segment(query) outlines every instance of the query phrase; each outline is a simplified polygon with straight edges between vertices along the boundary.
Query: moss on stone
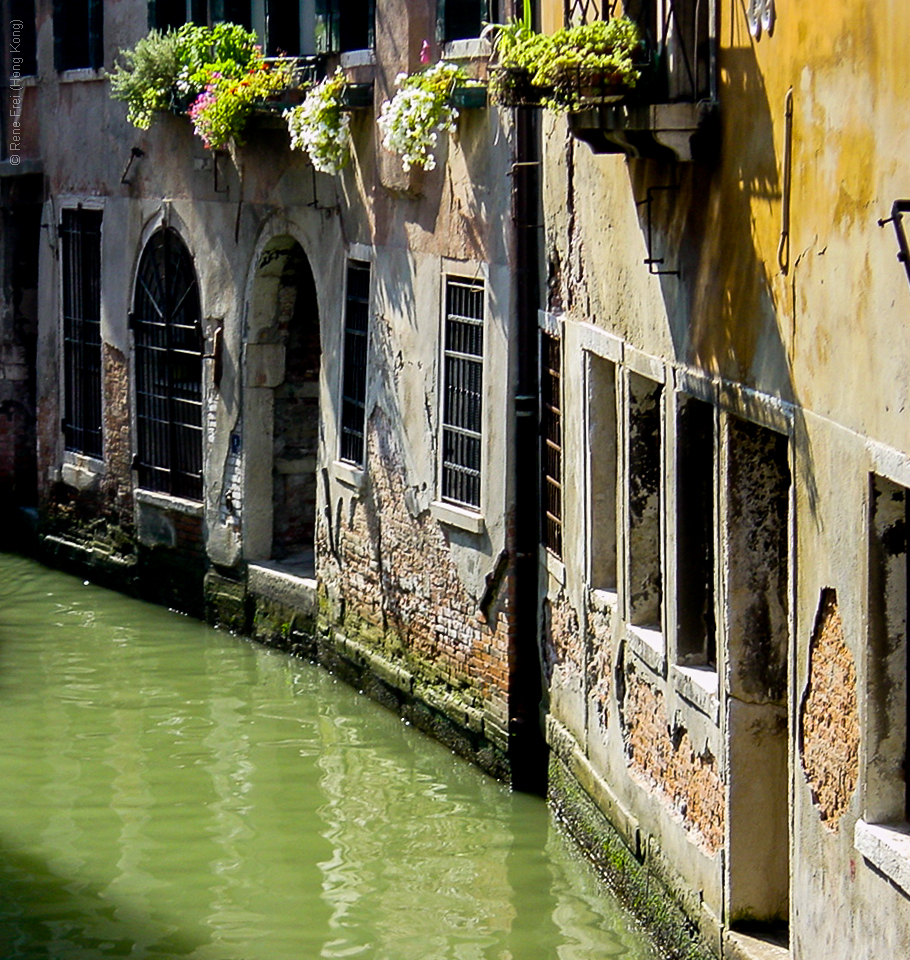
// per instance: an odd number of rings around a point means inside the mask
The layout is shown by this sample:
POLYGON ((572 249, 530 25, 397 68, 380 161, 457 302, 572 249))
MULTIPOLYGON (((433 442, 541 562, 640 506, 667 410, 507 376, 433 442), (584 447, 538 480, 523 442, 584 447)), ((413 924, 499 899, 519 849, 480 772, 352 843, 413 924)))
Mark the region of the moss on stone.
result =
POLYGON ((556 817, 565 824, 571 835, 592 860, 620 901, 640 920, 658 948, 663 960, 713 960, 714 954, 699 938, 696 926, 676 902, 665 886, 650 869, 646 858, 636 856, 623 841, 619 834, 577 782, 561 759, 551 753, 549 773, 549 801, 556 817))

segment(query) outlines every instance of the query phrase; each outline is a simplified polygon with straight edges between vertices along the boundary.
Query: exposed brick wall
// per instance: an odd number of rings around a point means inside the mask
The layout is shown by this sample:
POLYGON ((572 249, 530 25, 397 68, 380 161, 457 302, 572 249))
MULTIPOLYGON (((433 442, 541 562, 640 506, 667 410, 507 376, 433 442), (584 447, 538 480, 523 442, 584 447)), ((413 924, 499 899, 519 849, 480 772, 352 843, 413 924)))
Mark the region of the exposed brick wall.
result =
POLYGON ((555 601, 545 600, 542 609, 542 631, 547 679, 551 680, 554 667, 565 663, 573 672, 580 673, 584 664, 584 645, 578 617, 565 594, 561 592, 555 601))
POLYGON ((402 661, 418 680, 455 690, 467 703, 486 712, 505 732, 508 718, 509 640, 513 620, 509 608, 507 575, 490 605, 487 623, 478 612, 478 598, 470 595, 459 577, 443 527, 426 511, 416 512, 406 486, 404 461, 386 416, 377 408, 367 425, 368 479, 349 516, 341 516, 342 502, 329 506, 331 520, 321 514, 317 527, 317 560, 319 576, 330 594, 340 598, 340 610, 331 626, 377 650, 390 659, 402 661))
POLYGON ((133 507, 132 498, 130 413, 129 400, 129 365, 123 352, 104 342, 102 350, 104 396, 104 452, 106 471, 103 487, 105 496, 121 523, 131 524, 133 507))
POLYGON ((625 678, 625 695, 622 706, 623 729, 631 770, 680 815, 687 828, 708 852, 714 853, 722 846, 724 837, 724 800, 723 785, 717 771, 717 761, 708 748, 699 751, 686 730, 680 726, 670 728, 663 693, 647 682, 633 665, 628 665, 625 678))
POLYGON ((859 722, 857 702, 857 678, 854 658, 845 641, 842 622, 838 610, 836 591, 827 588, 822 593, 814 632, 810 646, 809 678, 800 713, 800 744, 803 767, 819 817, 828 829, 836 831, 856 789, 859 767, 859 722))

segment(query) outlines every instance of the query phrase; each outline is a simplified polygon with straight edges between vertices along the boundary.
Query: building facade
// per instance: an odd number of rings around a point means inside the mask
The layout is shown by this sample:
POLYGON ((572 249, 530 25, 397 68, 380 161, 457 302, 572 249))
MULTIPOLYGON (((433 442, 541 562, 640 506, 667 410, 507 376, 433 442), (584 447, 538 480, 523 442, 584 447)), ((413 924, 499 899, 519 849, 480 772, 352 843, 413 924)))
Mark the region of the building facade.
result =
MULTIPOLYGON (((640 913, 662 929, 667 955, 686 954, 693 936, 718 956, 900 957, 910 949, 906 497, 910 483, 908 281, 902 153, 910 14, 897 2, 788 6, 653 0, 624 6, 643 34, 644 79, 637 94, 568 113, 491 104, 462 108, 456 132, 439 140, 435 170, 408 170, 381 144, 375 118, 402 74, 439 55, 485 82, 491 53, 482 25, 514 12, 443 0, 308 4, 5 0, 7 100, 0 178, 4 223, 0 371, 0 476, 10 505, 35 509, 42 553, 122 588, 319 659, 495 775, 538 790, 549 768, 549 800, 640 913), (240 145, 207 150, 184 115, 162 114, 147 132, 130 126, 104 71, 150 29, 189 21, 241 23, 257 31, 268 54, 312 55, 372 96, 351 110, 352 163, 337 177, 316 172, 273 114, 253 118, 240 145)), ((543 31, 621 11, 544 1, 535 13, 543 31)))

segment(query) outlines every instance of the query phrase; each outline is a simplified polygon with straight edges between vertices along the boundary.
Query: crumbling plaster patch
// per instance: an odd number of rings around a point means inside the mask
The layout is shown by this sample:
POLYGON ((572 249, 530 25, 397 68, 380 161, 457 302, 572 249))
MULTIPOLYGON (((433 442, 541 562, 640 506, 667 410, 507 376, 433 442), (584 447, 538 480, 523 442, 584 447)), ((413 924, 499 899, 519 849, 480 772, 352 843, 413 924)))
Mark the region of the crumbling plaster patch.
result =
POLYGON ((835 590, 826 587, 822 592, 809 652, 809 676, 800 711, 800 748, 804 772, 811 791, 812 800, 824 825, 835 832, 855 793, 859 768, 859 723, 856 688, 857 681, 854 657, 846 643, 835 590))

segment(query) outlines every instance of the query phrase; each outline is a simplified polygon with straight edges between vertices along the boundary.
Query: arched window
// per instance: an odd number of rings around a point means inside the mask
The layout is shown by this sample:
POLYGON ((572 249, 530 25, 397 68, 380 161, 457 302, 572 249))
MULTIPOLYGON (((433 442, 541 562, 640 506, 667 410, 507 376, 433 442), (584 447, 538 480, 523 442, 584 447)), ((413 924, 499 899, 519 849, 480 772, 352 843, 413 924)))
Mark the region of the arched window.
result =
POLYGON ((190 253, 176 232, 169 228, 157 231, 149 241, 140 260, 132 319, 135 353, 137 428, 137 466, 139 485, 144 488, 192 500, 202 499, 202 366, 203 344, 198 287, 190 253))

